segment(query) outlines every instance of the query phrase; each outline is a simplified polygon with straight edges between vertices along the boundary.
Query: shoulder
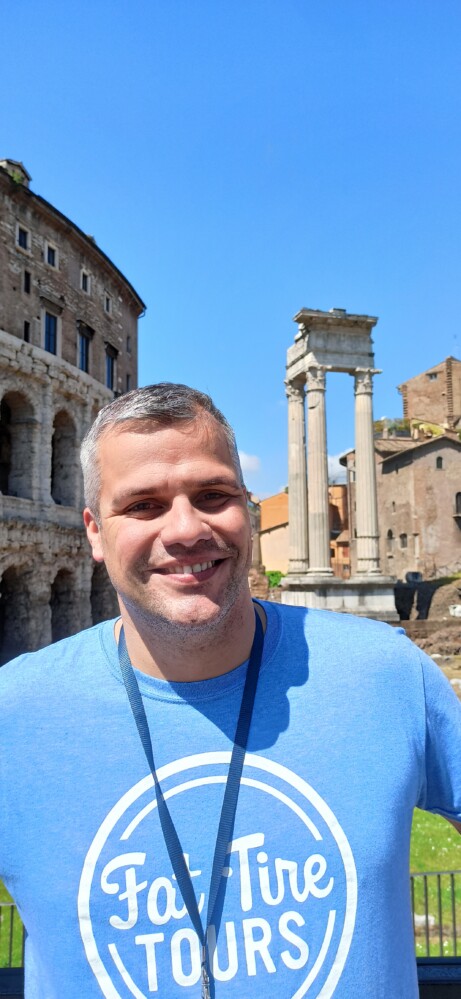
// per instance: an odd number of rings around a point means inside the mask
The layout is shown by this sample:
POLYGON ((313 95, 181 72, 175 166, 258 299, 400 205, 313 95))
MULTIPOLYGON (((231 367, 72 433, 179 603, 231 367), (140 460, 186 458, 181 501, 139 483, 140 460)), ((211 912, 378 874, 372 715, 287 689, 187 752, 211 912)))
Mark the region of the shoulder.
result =
POLYGON ((311 656, 317 656, 323 660, 328 659, 331 663, 340 664, 343 670, 350 664, 356 668, 361 663, 368 668, 386 667, 399 668, 409 666, 412 672, 421 673, 421 658, 428 659, 407 637, 401 627, 394 627, 386 623, 343 613, 270 603, 263 603, 270 625, 271 619, 277 621, 283 637, 288 643, 305 642, 311 656))
POLYGON ((26 653, 10 661, 0 668, 0 697, 3 704, 10 698, 33 696, 37 689, 45 690, 52 686, 64 683, 66 676, 84 675, 87 668, 91 669, 96 657, 101 654, 109 636, 113 633, 113 621, 106 621, 91 628, 32 653, 26 653))
POLYGON ((342 641, 349 636, 353 641, 366 643, 375 640, 382 644, 407 644, 412 645, 406 638, 404 630, 400 626, 395 627, 386 623, 346 613, 338 613, 327 610, 320 610, 261 601, 259 601, 269 617, 277 615, 284 626, 315 636, 330 637, 334 640, 342 641))

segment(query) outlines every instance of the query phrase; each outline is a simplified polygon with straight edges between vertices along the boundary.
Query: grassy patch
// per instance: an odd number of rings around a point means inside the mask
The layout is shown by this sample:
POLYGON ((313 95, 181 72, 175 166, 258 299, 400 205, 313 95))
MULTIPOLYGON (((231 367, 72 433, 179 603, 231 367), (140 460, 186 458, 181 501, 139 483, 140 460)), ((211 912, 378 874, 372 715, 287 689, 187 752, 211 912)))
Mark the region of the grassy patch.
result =
MULTIPOLYGON (((420 872, 461 870, 461 836, 447 821, 439 816, 415 810, 412 831, 410 867, 412 872, 420 872)), ((440 878, 440 908, 439 906, 437 878, 431 877, 427 879, 427 907, 434 924, 429 933, 429 956, 437 956, 441 953, 445 956, 454 956, 455 952, 453 937, 453 906, 457 930, 458 942, 458 955, 461 951, 461 874, 454 881, 454 900, 452 894, 452 879, 446 875, 440 878)), ((415 881, 415 912, 421 915, 425 912, 426 903, 424 879, 419 877, 415 881)), ((422 956, 427 955, 427 941, 425 932, 423 928, 416 934, 416 954, 422 956)))

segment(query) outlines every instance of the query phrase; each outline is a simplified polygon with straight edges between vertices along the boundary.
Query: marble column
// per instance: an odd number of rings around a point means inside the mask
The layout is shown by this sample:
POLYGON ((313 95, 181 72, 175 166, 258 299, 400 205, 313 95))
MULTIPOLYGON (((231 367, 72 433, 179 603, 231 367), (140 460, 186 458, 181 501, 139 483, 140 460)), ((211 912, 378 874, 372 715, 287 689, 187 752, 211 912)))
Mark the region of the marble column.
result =
POLYGON ((357 575, 380 575, 379 556, 379 542, 376 473, 374 446, 372 397, 372 370, 357 370, 355 376, 355 452, 356 474, 356 519, 357 541, 357 575))
POLYGON ((288 468, 289 482, 288 497, 289 519, 289 557, 288 574, 306 573, 308 568, 307 478, 305 436, 304 387, 304 380, 286 381, 286 392, 288 399, 288 468))
POLYGON ((307 372, 307 436, 309 515, 309 574, 332 576, 330 561, 330 544, 327 447, 325 398, 325 368, 318 366, 311 366, 307 372))

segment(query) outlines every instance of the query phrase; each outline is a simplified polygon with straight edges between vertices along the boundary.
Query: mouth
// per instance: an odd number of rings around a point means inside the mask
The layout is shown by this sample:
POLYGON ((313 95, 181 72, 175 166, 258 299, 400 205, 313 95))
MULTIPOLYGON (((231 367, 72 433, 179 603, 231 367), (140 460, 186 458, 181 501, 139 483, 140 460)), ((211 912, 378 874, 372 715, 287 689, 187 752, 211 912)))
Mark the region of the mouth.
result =
POLYGON ((192 577, 201 579, 207 579, 212 573, 215 568, 225 560, 221 559, 217 559, 200 562, 190 563, 186 563, 182 565, 178 564, 153 569, 155 573, 163 575, 186 577, 192 577))

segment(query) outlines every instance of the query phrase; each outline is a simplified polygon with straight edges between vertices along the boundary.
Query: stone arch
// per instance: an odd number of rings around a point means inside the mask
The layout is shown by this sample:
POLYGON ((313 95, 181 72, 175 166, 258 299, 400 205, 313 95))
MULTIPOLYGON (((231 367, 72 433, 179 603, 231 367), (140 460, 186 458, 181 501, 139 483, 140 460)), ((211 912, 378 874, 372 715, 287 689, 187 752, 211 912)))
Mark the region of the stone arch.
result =
POLYGON ((60 505, 71 506, 75 505, 76 501, 77 471, 77 439, 75 423, 66 410, 61 410, 56 413, 53 424, 51 475, 51 496, 55 503, 60 505))
POLYGON ((91 584, 91 613, 93 626, 94 625, 118 615, 119 611, 116 595, 108 576, 106 568, 103 563, 95 563, 93 568, 91 584))
POLYGON ((3 572, 0 585, 0 665, 25 652, 31 651, 34 647, 31 637, 30 629, 31 625, 31 596, 28 583, 29 570, 11 566, 3 572))
POLYGON ((57 573, 51 586, 50 606, 51 612, 51 639, 53 643, 76 632, 79 627, 78 613, 79 609, 76 602, 75 583, 74 573, 69 569, 61 568, 57 573))
POLYGON ((31 499, 33 474, 32 467, 33 443, 33 435, 35 420, 34 408, 25 395, 19 391, 11 390, 3 396, 0 406, 0 487, 2 494, 31 499))

